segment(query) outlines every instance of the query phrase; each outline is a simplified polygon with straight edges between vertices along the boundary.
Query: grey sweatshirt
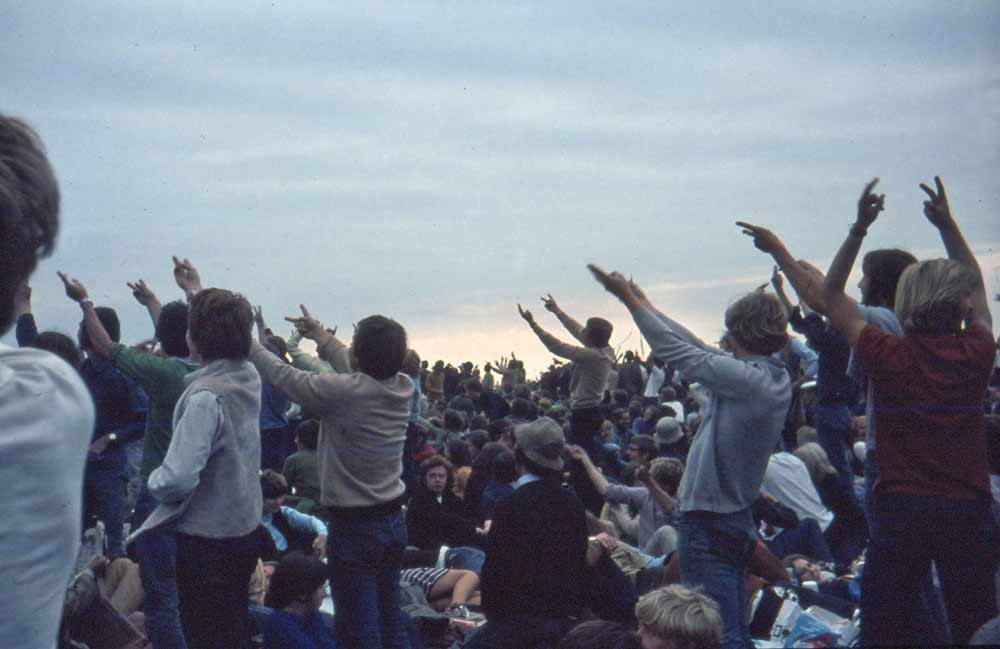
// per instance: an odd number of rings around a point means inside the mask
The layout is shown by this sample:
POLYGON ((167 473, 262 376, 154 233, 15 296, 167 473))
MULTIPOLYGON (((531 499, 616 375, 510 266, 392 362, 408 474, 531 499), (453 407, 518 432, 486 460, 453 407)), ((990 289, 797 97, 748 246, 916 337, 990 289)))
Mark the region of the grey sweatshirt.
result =
MULTIPOLYGON (((411 379, 401 373, 381 382, 361 372, 317 374, 294 369, 254 342, 249 357, 265 380, 278 387, 291 399, 321 418, 318 454, 322 505, 342 508, 370 507, 385 504, 403 496, 405 487, 401 479, 403 450, 409 418, 410 401, 415 387, 411 379)), ((345 347, 334 339, 319 348, 320 357, 329 361, 345 356, 345 347)))
MULTIPOLYGON (((575 365, 570 382, 571 408, 576 409, 599 406, 609 382, 609 376, 612 372, 615 358, 614 352, 610 347, 606 346, 600 348, 574 345, 563 342, 533 322, 531 327, 541 341, 552 354, 571 360, 575 365)), ((583 335, 583 327, 575 320, 561 311, 557 311, 556 316, 564 326, 577 340, 586 345, 583 335)))
POLYGON ((641 308, 633 314, 634 320, 657 357, 674 365, 687 380, 700 383, 712 391, 708 406, 701 411, 702 421, 691 448, 676 503, 680 511, 702 511, 729 513, 748 508, 758 496, 768 460, 780 437, 791 399, 790 379, 781 361, 765 356, 755 356, 739 359, 710 348, 688 331, 665 316, 641 308))

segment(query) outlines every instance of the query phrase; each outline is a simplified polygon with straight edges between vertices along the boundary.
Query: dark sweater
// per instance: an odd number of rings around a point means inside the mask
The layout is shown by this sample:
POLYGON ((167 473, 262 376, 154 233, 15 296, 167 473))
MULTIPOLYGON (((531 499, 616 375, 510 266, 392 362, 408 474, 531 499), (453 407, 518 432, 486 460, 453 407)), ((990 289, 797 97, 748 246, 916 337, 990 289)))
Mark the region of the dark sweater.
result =
POLYGON ((585 604, 587 567, 586 562, 587 532, 584 506, 576 496, 553 481, 540 480, 518 487, 511 496, 497 507, 488 539, 486 557, 482 577, 482 603, 488 618, 493 620, 522 615, 551 618, 562 618, 579 615, 585 604))
POLYGON ((409 545, 425 550, 438 551, 443 544, 453 547, 473 545, 477 543, 476 522, 464 516, 464 506, 462 501, 447 488, 442 496, 442 502, 438 502, 436 496, 422 485, 416 491, 408 506, 406 516, 409 545))

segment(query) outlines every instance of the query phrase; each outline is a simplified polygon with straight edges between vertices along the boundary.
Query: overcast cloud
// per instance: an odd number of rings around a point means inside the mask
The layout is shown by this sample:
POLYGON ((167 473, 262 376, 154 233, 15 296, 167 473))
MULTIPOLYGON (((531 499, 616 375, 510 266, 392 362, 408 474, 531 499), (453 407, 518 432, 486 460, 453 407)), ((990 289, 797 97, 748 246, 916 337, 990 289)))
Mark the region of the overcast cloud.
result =
POLYGON ((888 205, 865 247, 899 246, 927 256, 944 254, 921 213, 920 182, 942 175, 961 225, 982 260, 991 293, 999 292, 1000 5, 995 2, 776 2, 764 3, 398 2, 113 2, 7 2, 1 44, 3 111, 24 116, 43 134, 65 196, 57 254, 42 264, 33 282, 39 326, 73 332, 80 315, 62 294, 54 270, 66 270, 83 281, 98 302, 117 306, 129 341, 149 337, 150 324, 123 284, 143 276, 166 299, 175 297, 169 255, 190 256, 208 284, 238 289, 262 307, 273 325, 304 301, 326 324, 344 327, 375 311, 400 319, 424 358, 482 362, 516 349, 534 372, 548 357, 513 309, 515 300, 530 304, 543 326, 559 331, 536 298, 550 291, 578 318, 600 313, 617 323, 616 343, 635 330, 624 311, 591 280, 583 265, 591 261, 635 275, 657 303, 706 337, 718 337, 725 304, 768 278, 770 265, 731 224, 741 218, 774 227, 797 255, 826 266, 846 232, 863 183, 878 174, 888 205))

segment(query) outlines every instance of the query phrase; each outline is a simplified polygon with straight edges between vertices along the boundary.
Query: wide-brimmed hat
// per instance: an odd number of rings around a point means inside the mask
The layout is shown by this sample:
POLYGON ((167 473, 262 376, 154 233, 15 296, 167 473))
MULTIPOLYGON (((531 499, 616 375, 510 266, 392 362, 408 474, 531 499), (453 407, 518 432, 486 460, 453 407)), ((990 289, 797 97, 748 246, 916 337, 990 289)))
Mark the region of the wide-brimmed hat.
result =
POLYGON ((676 443, 682 439, 684 434, 680 423, 676 418, 669 416, 665 416, 658 420, 655 430, 655 439, 660 444, 667 445, 671 445, 676 443))
POLYGON ((561 424, 548 417, 544 417, 520 426, 515 429, 516 441, 516 447, 521 450, 528 459, 543 467, 557 471, 562 471, 564 464, 562 456, 565 446, 565 437, 561 424))

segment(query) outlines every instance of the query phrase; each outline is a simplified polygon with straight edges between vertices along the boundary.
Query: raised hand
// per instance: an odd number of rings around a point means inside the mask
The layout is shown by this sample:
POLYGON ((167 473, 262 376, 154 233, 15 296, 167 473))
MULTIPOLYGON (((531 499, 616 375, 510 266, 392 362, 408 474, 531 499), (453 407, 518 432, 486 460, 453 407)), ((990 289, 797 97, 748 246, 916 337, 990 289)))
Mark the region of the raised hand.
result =
POLYGON ((26 282, 17 288, 14 297, 15 314, 19 315, 29 313, 31 312, 31 300, 32 290, 30 285, 26 282))
POLYGON ((89 298, 86 288, 76 279, 70 279, 64 272, 56 271, 64 285, 67 297, 76 302, 80 302, 89 298))
POLYGON ((636 480, 644 484, 648 484, 652 480, 650 472, 649 465, 645 464, 641 464, 637 469, 635 475, 636 480))
POLYGON ((735 224, 742 229, 743 234, 752 237, 755 247, 764 252, 772 255, 784 248, 781 240, 772 232, 768 229, 745 222, 740 221, 735 224))
POLYGON ((263 316, 262 312, 262 308, 260 305, 252 306, 254 321, 260 329, 264 329, 265 325, 263 316))
POLYGON ((598 282, 608 291, 623 301, 629 297, 637 298, 632 289, 629 280, 620 273, 616 271, 609 274, 598 266, 594 264, 588 264, 588 268, 598 282))
POLYGON ((648 299, 642 288, 636 283, 631 276, 629 279, 629 286, 634 294, 640 301, 644 302, 648 302, 648 299))
POLYGON ((135 282, 127 282, 127 286, 132 292, 133 296, 139 304, 148 307, 151 303, 158 302, 157 297, 151 288, 146 284, 144 280, 140 279, 135 282))
POLYGON ((520 315, 524 320, 530 324, 534 324, 534 318, 530 310, 526 310, 518 303, 517 305, 518 311, 520 315))
POLYGON ((775 289, 775 290, 779 291, 783 290, 784 284, 784 280, 783 276, 780 271, 779 267, 776 264, 773 268, 771 279, 771 282, 775 289))
POLYGON ((939 229, 951 228, 954 224, 944 187, 940 177, 935 176, 936 192, 927 185, 922 183, 918 186, 928 195, 929 200, 924 202, 924 214, 931 223, 939 229))
POLYGON ((552 313, 556 313, 559 309, 558 305, 555 300, 551 294, 547 294, 547 296, 540 298, 543 303, 545 308, 552 313))
POLYGON ((175 280, 180 288, 187 294, 193 294, 199 292, 202 288, 200 276, 197 270, 187 258, 181 260, 175 256, 173 257, 174 267, 174 274, 175 280))
POLYGON ((867 184, 858 202, 857 224, 866 229, 873 224, 879 213, 884 210, 885 194, 878 195, 872 192, 879 181, 878 176, 867 184))
POLYGON ((313 317, 305 306, 300 304, 300 309, 302 313, 302 317, 286 317, 285 320, 294 324, 296 328, 303 337, 315 340, 321 333, 325 333, 325 329, 321 323, 313 317))
POLYGON ((580 461, 584 461, 589 458, 589 457, 585 449, 584 449, 578 445, 567 445, 566 450, 570 457, 575 460, 580 461))

